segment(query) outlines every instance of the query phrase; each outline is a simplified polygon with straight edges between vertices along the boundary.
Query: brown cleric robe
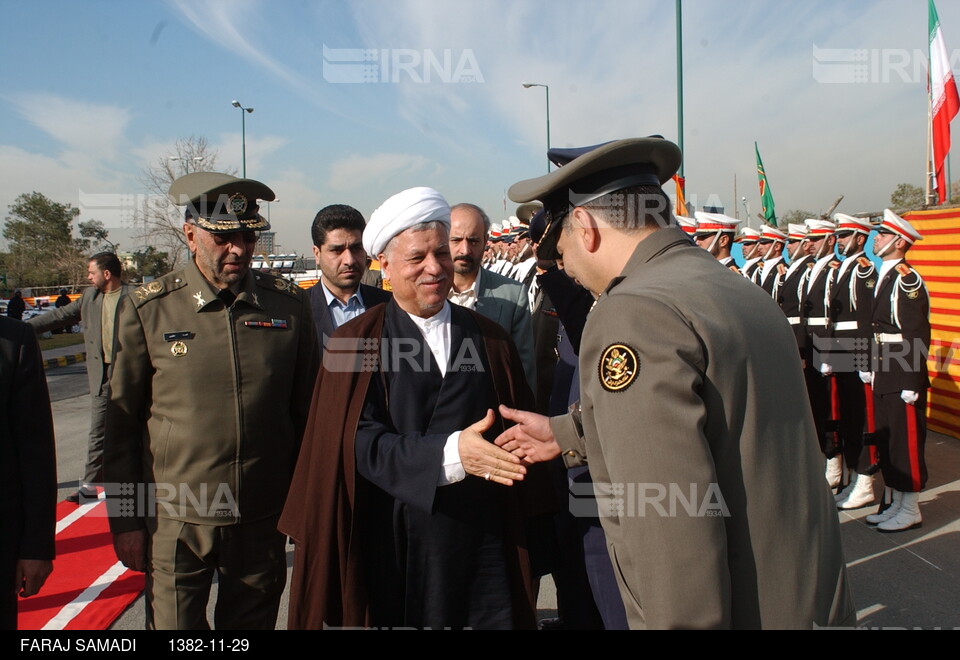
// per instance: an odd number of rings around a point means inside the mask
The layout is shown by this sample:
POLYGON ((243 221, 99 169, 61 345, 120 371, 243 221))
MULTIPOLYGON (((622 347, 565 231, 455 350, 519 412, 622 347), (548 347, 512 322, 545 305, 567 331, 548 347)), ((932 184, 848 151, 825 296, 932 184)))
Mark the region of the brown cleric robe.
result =
MULTIPOLYGON (((363 339, 383 337, 387 305, 379 305, 338 329, 333 336, 316 384, 307 427, 291 487, 278 528, 293 539, 296 545, 290 600, 288 629, 317 629, 327 627, 368 627, 381 625, 373 615, 366 580, 363 539, 370 538, 370 502, 384 494, 357 474, 355 436, 372 376, 379 379, 379 342, 363 339)), ((501 508, 504 514, 503 543, 509 572, 514 628, 534 628, 536 599, 523 532, 523 517, 547 510, 554 503, 544 496, 532 473, 525 482, 500 491, 501 508)), ((506 332, 495 323, 469 311, 481 331, 497 400, 506 405, 529 410, 532 405, 532 395, 527 387, 520 357, 506 332)), ((498 416, 494 427, 498 433, 504 429, 504 421, 498 416)))

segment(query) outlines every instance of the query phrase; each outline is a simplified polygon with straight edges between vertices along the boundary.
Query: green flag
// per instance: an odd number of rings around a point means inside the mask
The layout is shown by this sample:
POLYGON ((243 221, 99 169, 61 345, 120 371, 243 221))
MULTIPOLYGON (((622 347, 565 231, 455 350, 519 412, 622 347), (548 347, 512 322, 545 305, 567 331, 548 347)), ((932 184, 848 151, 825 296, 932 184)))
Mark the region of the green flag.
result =
POLYGON ((756 141, 755 143, 756 159, 762 210, 765 221, 773 226, 777 226, 774 201, 764 169, 756 141))

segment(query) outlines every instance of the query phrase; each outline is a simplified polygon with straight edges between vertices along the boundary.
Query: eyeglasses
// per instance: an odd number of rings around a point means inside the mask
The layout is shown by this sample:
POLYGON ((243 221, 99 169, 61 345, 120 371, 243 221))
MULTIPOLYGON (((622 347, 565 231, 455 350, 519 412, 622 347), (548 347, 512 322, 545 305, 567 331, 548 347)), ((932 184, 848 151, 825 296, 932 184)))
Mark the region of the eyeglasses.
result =
POLYGON ((245 230, 226 233, 213 233, 213 238, 216 245, 221 246, 230 243, 236 245, 241 243, 248 244, 256 243, 259 236, 259 232, 252 230, 245 230))

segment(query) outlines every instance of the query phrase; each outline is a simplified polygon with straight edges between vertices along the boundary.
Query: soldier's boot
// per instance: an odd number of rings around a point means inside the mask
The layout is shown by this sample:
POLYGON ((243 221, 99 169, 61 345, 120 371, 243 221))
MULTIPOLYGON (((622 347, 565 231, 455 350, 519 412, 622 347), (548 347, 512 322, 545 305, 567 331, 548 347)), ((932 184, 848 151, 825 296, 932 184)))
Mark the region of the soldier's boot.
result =
POLYGON ((891 518, 878 524, 877 529, 882 532, 899 532, 920 527, 922 523, 922 517, 919 508, 919 492, 903 492, 901 495, 901 505, 897 513, 891 518))
MULTIPOLYGON (((846 473, 847 481, 841 490, 834 495, 835 502, 839 504, 842 501, 846 500, 854 490, 856 483, 857 473, 853 470, 848 470, 846 473)), ((842 478, 840 483, 843 483, 842 478)))
POLYGON ((868 515, 865 519, 866 523, 873 525, 877 525, 893 518, 899 511, 901 504, 901 500, 902 492, 894 490, 892 492, 892 500, 889 506, 875 514, 868 515))
POLYGON ((873 503, 875 499, 873 487, 873 476, 864 474, 856 474, 856 480, 852 483, 853 487, 846 499, 837 501, 837 508, 843 510, 849 510, 861 508, 873 503))
POLYGON ((840 483, 842 472, 842 457, 838 455, 828 459, 826 466, 825 476, 830 488, 836 488, 840 483))

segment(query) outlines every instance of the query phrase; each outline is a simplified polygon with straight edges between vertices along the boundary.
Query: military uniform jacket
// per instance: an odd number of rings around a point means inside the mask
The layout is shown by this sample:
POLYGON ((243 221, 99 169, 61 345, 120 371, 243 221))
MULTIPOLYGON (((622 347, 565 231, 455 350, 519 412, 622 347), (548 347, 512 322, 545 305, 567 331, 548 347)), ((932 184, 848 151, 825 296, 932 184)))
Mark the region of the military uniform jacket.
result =
MULTIPOLYGON (((93 285, 84 290, 80 298, 64 306, 32 318, 27 321, 38 334, 54 329, 68 327, 83 322, 85 351, 86 356, 85 360, 91 396, 98 396, 102 394, 101 388, 104 382, 104 355, 102 341, 102 312, 103 294, 93 285)), ((121 296, 133 291, 135 287, 124 283, 121 287, 121 296)))
POLYGON ((876 294, 872 303, 872 312, 874 392, 878 394, 888 394, 908 390, 921 392, 930 386, 926 356, 929 352, 931 329, 929 320, 930 304, 928 291, 919 273, 904 260, 886 273, 876 286, 876 294))
POLYGON ((877 282, 878 272, 873 262, 861 253, 847 258, 853 260, 848 266, 846 260, 837 271, 837 276, 831 287, 828 314, 830 320, 828 327, 833 337, 868 337, 875 289, 877 282))
POLYGON ((551 426, 569 466, 587 459, 598 491, 611 493, 602 523, 631 628, 801 628, 854 622, 855 610, 848 591, 835 504, 824 481, 817 440, 798 357, 792 352, 793 336, 778 307, 767 294, 731 271, 717 269, 713 256, 691 245, 679 229, 656 230, 639 244, 620 276, 612 281, 588 317, 580 349, 582 414, 551 418, 551 426))
POLYGON ((775 263, 764 278, 763 268, 758 271, 757 277, 760 278, 759 285, 765 291, 776 301, 779 297, 779 292, 787 272, 787 267, 784 263, 783 258, 779 256, 771 261, 775 263))
POLYGON ((810 255, 804 255, 790 264, 779 291, 777 301, 793 330, 801 355, 807 346, 807 336, 802 314, 801 300, 807 283, 807 279, 814 263, 810 255))
MULTIPOLYGON (((232 306, 227 308, 191 260, 187 267, 142 286, 120 301, 110 397, 107 409, 104 454, 104 480, 149 489, 156 483, 157 500, 169 499, 171 503, 156 506, 156 515, 192 523, 220 525, 259 520, 281 512, 306 420, 317 366, 316 343, 308 296, 294 284, 266 274, 249 271, 232 306)), ((119 497, 111 512, 111 528, 115 533, 140 528, 142 516, 154 514, 148 500, 137 497, 135 511, 128 500, 119 497)))

